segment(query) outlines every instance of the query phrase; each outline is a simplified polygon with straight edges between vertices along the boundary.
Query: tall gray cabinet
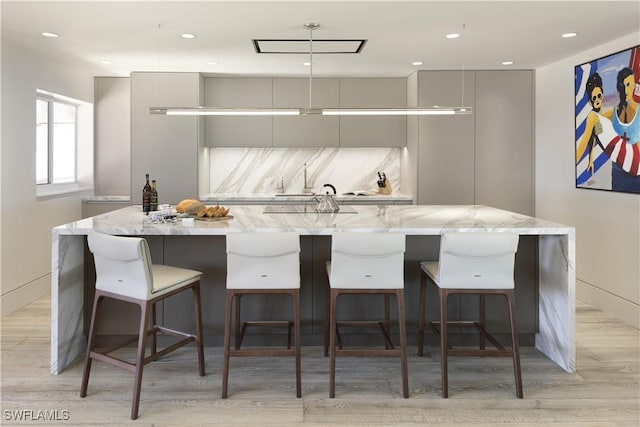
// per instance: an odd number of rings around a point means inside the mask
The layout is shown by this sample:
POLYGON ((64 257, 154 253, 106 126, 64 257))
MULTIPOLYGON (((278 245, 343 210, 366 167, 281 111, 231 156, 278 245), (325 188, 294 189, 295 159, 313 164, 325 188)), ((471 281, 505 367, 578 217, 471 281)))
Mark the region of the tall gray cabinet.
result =
POLYGON ((418 204, 484 204, 529 215, 533 215, 533 132, 534 80, 533 71, 421 71, 410 77, 408 91, 417 91, 417 99, 412 100, 420 106, 442 105, 453 106, 465 105, 473 107, 473 115, 449 116, 424 116, 411 122, 407 145, 417 185, 414 191, 418 204))
POLYGON ((198 145, 202 130, 198 116, 178 116, 154 115, 149 113, 149 107, 168 106, 196 106, 201 104, 202 94, 200 73, 133 72, 131 79, 131 204, 141 204, 141 193, 145 174, 149 173, 152 179, 156 179, 158 184, 159 203, 175 204, 186 198, 198 198, 198 145))

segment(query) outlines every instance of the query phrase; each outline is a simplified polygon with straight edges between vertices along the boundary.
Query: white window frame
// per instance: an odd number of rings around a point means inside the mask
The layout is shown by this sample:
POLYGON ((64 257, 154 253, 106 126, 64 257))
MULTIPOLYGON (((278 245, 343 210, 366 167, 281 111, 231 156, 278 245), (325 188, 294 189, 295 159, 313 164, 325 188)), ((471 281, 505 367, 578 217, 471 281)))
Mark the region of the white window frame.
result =
MULTIPOLYGON (((39 89, 36 92, 36 100, 40 99, 49 102, 62 103, 76 106, 75 158, 75 181, 64 183, 51 183, 52 169, 52 135, 49 133, 49 172, 49 184, 36 184, 36 194, 38 198, 81 192, 85 192, 90 196, 93 191, 93 104, 39 89)), ((50 127, 52 113, 50 108, 49 115, 50 127)))

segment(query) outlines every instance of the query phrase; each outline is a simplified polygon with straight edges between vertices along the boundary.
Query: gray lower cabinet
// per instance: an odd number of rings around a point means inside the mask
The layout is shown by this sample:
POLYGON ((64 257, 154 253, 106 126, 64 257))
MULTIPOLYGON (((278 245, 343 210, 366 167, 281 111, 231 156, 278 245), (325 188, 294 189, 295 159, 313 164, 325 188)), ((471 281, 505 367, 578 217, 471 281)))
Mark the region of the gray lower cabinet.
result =
MULTIPOLYGON (((154 262, 194 269, 204 273, 201 283, 201 296, 205 346, 221 346, 224 328, 225 281, 226 267, 225 236, 147 236, 154 262)), ((324 334, 324 307, 327 291, 326 261, 331 258, 331 236, 301 236, 301 295, 302 345, 322 346, 324 334)), ((521 240, 516 262, 518 321, 521 346, 533 345, 537 324, 538 296, 535 257, 537 236, 524 236, 521 240)), ((405 257, 405 295, 408 344, 415 345, 417 338, 420 270, 419 262, 437 257, 439 242, 438 236, 408 236, 405 257)), ((244 318, 283 320, 292 318, 291 299, 285 296, 254 296, 242 299, 242 313, 244 318)), ((158 305, 158 318, 165 327, 180 330, 195 330, 191 296, 187 291, 171 297, 158 305)), ((343 320, 382 319, 384 315, 383 298, 378 296, 344 296, 338 310, 338 319, 343 320)), ((104 325, 99 333, 107 335, 100 338, 106 342, 115 338, 108 335, 136 334, 139 312, 133 304, 105 303, 105 310, 119 315, 113 317, 118 320, 104 325)), ((509 342, 504 301, 499 297, 487 299, 487 326, 502 342, 509 342)), ((364 345, 380 345, 382 340, 377 329, 356 327, 340 329, 345 346, 364 345)), ((281 328, 248 330, 246 340, 247 345, 286 345, 286 331, 281 328)), ((472 296, 450 298, 450 320, 469 318, 477 313, 478 300, 472 296)), ((430 286, 427 297, 427 319, 437 320, 438 310, 436 290, 430 286)), ((477 343, 477 334, 461 335, 457 330, 451 330, 453 344, 477 343)), ((88 299, 92 294, 94 275, 89 271, 87 283, 88 299)), ((437 336, 429 333, 426 337, 428 345, 437 345, 437 336)), ((394 321, 392 331, 397 341, 397 325, 394 321)), ((92 303, 84 303, 87 314, 92 303)))

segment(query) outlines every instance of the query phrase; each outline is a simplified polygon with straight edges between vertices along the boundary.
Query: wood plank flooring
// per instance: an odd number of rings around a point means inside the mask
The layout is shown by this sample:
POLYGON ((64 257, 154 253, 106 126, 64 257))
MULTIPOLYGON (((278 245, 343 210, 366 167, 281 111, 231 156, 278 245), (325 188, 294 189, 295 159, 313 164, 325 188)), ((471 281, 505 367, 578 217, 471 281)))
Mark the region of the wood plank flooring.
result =
MULTIPOLYGON (((505 425, 640 426, 640 332, 578 301, 577 308, 577 372, 569 375, 532 347, 521 348, 525 399, 515 398, 511 360, 507 358, 455 358, 450 360, 449 399, 441 399, 438 349, 432 347, 425 358, 417 358, 414 346, 409 351, 410 399, 401 398, 400 364, 396 358, 342 358, 337 361, 336 399, 328 399, 329 360, 323 357, 321 347, 303 348, 302 374, 303 398, 295 399, 294 359, 236 358, 231 361, 229 399, 220 400, 222 357, 221 348, 209 347, 205 350, 207 376, 198 377, 195 347, 188 346, 146 367, 144 371, 139 418, 135 422, 129 419, 133 377, 130 373, 94 361, 87 398, 79 398, 82 366, 80 359, 58 376, 49 375, 50 331, 50 299, 45 297, 2 319, 1 376, 1 425, 100 426, 128 425, 147 426, 363 426, 437 425, 474 426, 505 425), (42 420, 48 415, 54 420, 42 420)), ((133 352, 125 348, 123 355, 133 356, 133 352)))

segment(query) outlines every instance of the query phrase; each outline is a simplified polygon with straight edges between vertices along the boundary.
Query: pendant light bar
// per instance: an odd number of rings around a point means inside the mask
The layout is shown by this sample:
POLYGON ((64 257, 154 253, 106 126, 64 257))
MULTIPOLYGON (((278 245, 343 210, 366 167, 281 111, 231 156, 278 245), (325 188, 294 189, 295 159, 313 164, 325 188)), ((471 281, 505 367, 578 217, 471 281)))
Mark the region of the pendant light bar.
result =
POLYGON ((197 107, 150 107, 150 114, 185 116, 290 116, 306 115, 369 116, 386 116, 395 115, 399 116, 416 115, 464 115, 473 113, 471 107, 439 107, 423 108, 419 107, 403 108, 327 108, 323 109, 305 108, 256 108, 252 109, 242 108, 219 108, 197 107))
POLYGON ((459 107, 443 107, 425 108, 416 107, 412 108, 346 108, 322 109, 322 115, 361 115, 363 116, 370 115, 446 115, 471 114, 471 108, 459 107))
POLYGON ((301 109, 285 109, 255 108, 251 109, 245 108, 218 108, 196 107, 150 107, 150 114, 172 115, 195 116, 206 116, 210 115, 229 116, 292 116, 301 114, 301 109))
MULTIPOLYGON (((313 22, 304 24, 304 28, 309 30, 309 97, 308 108, 220 108, 198 107, 150 107, 150 114, 197 116, 217 115, 222 116, 292 116, 305 115, 362 116, 398 116, 421 115, 467 115, 472 113, 471 107, 444 107, 440 106, 424 107, 390 108, 313 108, 312 103, 313 60, 313 31, 319 28, 319 24, 313 22)), ((464 65, 463 68, 462 97, 462 105, 464 105, 464 65)))

